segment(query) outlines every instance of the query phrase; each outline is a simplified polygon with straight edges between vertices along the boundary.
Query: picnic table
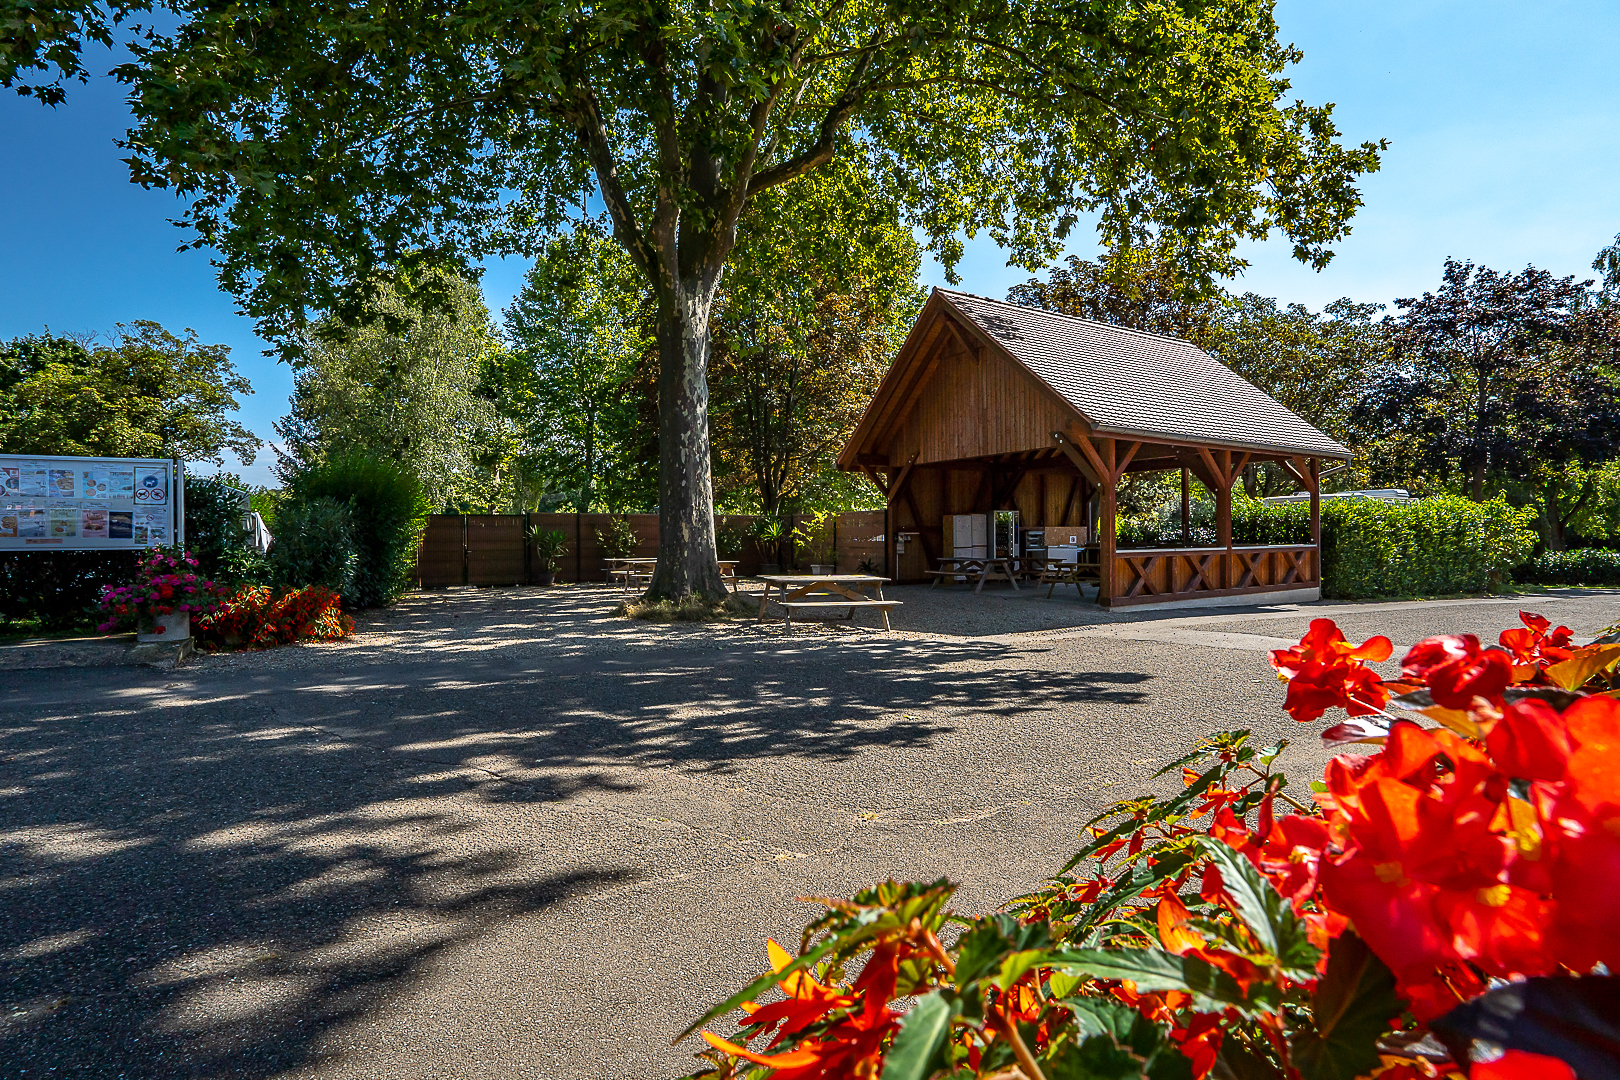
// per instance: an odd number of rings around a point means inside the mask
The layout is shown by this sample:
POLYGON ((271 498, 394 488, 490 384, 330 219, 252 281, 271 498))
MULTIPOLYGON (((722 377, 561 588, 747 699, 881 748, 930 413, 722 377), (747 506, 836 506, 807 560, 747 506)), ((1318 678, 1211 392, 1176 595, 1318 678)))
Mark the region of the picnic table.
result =
POLYGON ((791 620, 794 612, 842 608, 849 609, 846 618, 853 618, 856 609, 873 608, 879 611, 885 631, 891 630, 888 609, 900 605, 899 601, 883 599, 882 585, 891 579, 866 574, 778 574, 758 576, 767 586, 761 598, 759 618, 764 620, 774 587, 781 591, 775 602, 784 609, 787 629, 791 631, 791 620), (862 590, 872 588, 876 595, 869 597, 862 590), (824 596, 828 599, 803 599, 809 596, 824 596))
MULTIPOLYGON (((607 558, 607 572, 609 581, 621 581, 627 592, 632 584, 641 585, 650 584, 658 560, 654 558, 638 558, 607 558)), ((721 560, 719 564, 722 576, 730 585, 734 593, 736 589, 736 560, 721 560)))
POLYGON ((1048 560, 1037 583, 1049 583, 1047 598, 1050 599, 1058 584, 1073 584, 1083 596, 1083 584, 1101 584, 1100 549, 1088 547, 1080 550, 1077 562, 1066 562, 1059 560, 1048 560))
POLYGON ((971 580, 977 577, 974 593, 981 591, 986 580, 1005 580, 1011 583, 1015 590, 1019 589, 1018 579, 1024 572, 1022 564, 1025 560, 1020 557, 981 558, 977 557, 959 558, 940 558, 938 569, 927 571, 934 579, 931 587, 937 587, 942 581, 949 580, 953 582, 958 579, 971 580))

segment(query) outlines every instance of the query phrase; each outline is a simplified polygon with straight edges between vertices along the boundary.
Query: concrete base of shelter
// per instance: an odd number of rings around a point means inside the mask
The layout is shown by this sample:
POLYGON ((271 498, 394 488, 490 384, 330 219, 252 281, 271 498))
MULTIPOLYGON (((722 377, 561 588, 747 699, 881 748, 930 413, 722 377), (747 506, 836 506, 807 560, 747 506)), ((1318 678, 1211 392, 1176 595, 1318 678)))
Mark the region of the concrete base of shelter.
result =
POLYGON ((1109 610, 1132 613, 1139 612, 1204 608, 1261 606, 1279 604, 1298 604, 1318 602, 1321 598, 1321 587, 1295 588, 1249 592, 1218 596, 1196 597, 1172 600, 1156 603, 1144 603, 1114 606, 1109 610))

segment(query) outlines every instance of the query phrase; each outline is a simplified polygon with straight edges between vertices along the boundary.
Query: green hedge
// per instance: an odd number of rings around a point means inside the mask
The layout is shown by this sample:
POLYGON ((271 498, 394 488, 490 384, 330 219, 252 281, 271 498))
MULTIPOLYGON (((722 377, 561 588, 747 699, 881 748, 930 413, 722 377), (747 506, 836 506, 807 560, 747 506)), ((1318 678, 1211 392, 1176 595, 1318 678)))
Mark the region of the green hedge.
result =
POLYGON ((1401 506, 1369 499, 1331 500, 1323 505, 1324 547, 1324 595, 1346 599, 1380 596, 1420 596, 1456 593, 1471 594, 1500 589, 1509 579, 1511 569, 1526 560, 1536 542, 1534 509, 1511 507, 1502 496, 1482 504, 1457 496, 1441 494, 1401 506))
MULTIPOLYGON (((1501 587, 1535 547, 1534 510, 1512 507, 1501 497, 1484 504, 1444 494, 1402 505, 1367 499, 1327 500, 1322 503, 1324 595, 1338 599, 1480 593, 1501 587)), ((1309 503, 1270 504, 1238 497, 1231 512, 1234 544, 1310 544, 1309 503)), ((1180 539, 1179 521, 1170 518, 1120 521, 1121 547, 1177 546, 1180 539)), ((1212 515, 1194 511, 1193 545, 1214 545, 1212 515)))
POLYGON ((1620 551, 1596 548, 1587 548, 1565 551, 1547 551, 1514 570, 1514 579, 1526 583, 1552 585, 1620 586, 1620 551))

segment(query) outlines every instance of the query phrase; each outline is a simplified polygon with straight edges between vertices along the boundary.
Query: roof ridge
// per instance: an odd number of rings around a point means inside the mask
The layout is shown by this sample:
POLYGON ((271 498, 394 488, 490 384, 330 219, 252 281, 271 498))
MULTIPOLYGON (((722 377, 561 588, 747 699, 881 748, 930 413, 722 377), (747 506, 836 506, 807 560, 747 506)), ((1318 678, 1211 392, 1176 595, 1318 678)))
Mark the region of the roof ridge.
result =
POLYGON ((936 287, 937 291, 951 295, 967 297, 987 303, 1016 308, 1021 311, 1038 313, 1046 316, 1105 328, 1112 330, 1163 341, 1169 341, 1190 346, 1202 352, 1201 348, 1187 339, 1138 329, 1131 327, 1084 318, 1046 308, 1017 304, 962 291, 936 287))

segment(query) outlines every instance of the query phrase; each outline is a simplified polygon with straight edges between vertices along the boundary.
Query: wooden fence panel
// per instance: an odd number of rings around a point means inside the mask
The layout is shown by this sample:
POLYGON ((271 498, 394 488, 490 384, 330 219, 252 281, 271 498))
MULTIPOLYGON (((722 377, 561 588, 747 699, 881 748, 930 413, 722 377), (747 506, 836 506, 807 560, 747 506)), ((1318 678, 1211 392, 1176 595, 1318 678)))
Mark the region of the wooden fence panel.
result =
POLYGON ((428 519, 417 557, 417 575, 419 587, 432 588, 463 584, 465 580, 465 547, 464 524, 461 515, 432 515, 428 519))
POLYGON ((527 581, 524 532, 525 520, 524 515, 468 515, 466 519, 467 583, 471 585, 521 585, 527 581))
POLYGON ((837 517, 835 526, 837 570, 841 573, 857 573, 864 561, 876 569, 878 574, 885 577, 886 545, 884 540, 885 510, 843 513, 837 517))
MULTIPOLYGON (((569 543, 557 566, 555 581, 598 585, 606 582, 606 556, 598 534, 618 515, 555 513, 518 515, 434 515, 429 518, 416 564, 419 587, 430 588, 458 585, 512 585, 533 583, 540 567, 526 539, 527 528, 563 531, 569 543)), ((884 510, 839 514, 835 524, 835 546, 839 572, 856 572, 863 559, 884 570, 884 510)), ((627 516, 638 537, 635 557, 653 558, 658 555, 659 525, 657 514, 632 514, 627 516)), ((776 562, 779 555, 764 548, 749 536, 737 558, 739 576, 757 575, 763 562, 776 562)), ((717 516, 717 527, 751 534, 758 517, 748 515, 717 516)), ((793 544, 784 541, 780 553, 782 558, 793 558, 793 544)), ((789 530, 800 519, 795 515, 787 520, 789 530)))

